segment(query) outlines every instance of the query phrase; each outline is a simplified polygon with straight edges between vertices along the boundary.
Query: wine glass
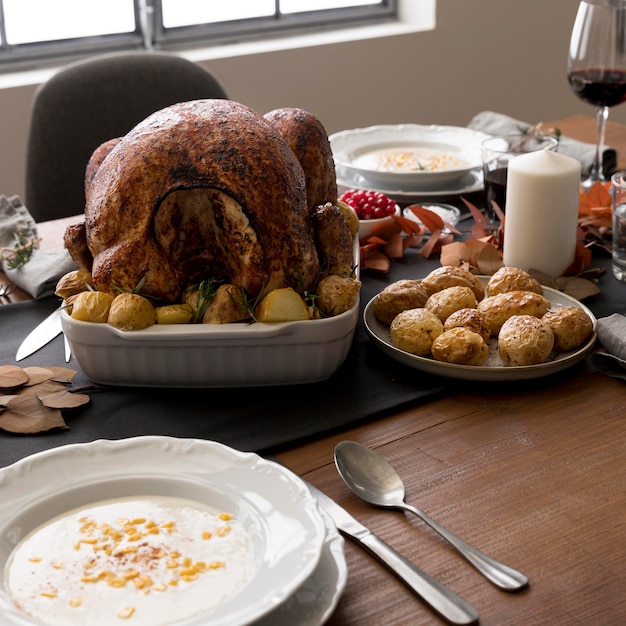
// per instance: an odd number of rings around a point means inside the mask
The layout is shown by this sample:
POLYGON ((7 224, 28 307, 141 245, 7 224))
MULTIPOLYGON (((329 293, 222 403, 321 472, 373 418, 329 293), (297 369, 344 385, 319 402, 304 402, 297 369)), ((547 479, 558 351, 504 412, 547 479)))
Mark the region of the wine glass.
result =
POLYGON ((571 36, 567 67, 567 73, 570 86, 576 95, 584 101, 597 107, 597 140, 595 156, 589 176, 582 184, 586 189, 598 180, 604 182, 608 181, 603 172, 601 151, 604 144, 605 129, 610 107, 618 105, 626 101, 626 0, 582 0, 579 5, 571 36))

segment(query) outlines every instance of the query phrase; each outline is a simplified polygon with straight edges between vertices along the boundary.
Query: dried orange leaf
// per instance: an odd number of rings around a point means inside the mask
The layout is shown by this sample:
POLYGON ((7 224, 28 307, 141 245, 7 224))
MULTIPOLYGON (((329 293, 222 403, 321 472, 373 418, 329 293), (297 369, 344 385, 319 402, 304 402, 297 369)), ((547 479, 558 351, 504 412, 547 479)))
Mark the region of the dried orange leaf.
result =
POLYGON ((5 389, 10 389, 27 383, 29 378, 28 375, 21 367, 12 365, 2 365, 0 368, 0 388, 5 389))
POLYGON ((37 385, 41 383, 51 379, 53 376, 53 372, 48 368, 32 366, 24 368, 24 370, 28 376, 28 382, 24 385, 29 386, 37 385))
POLYGON ((390 258, 402 258, 404 251, 403 242, 403 238, 401 233, 394 233, 390 238, 384 248, 384 253, 390 258))
POLYGON ((393 215, 392 217, 395 222, 399 225, 402 231, 410 235, 422 233, 423 230, 421 225, 412 220, 399 215, 393 215))
POLYGON ((6 409, 0 413, 0 429, 13 433, 26 434, 32 434, 58 428, 68 428, 59 409, 46 408, 35 396, 23 395, 14 398, 9 402, 6 409))
POLYGON ((475 265, 479 272, 480 273, 486 275, 492 275, 503 266, 502 256, 496 247, 490 244, 486 244, 482 249, 477 256, 475 265))
POLYGON ((3 395, 1 396, 0 397, 0 407, 2 407, 6 406, 9 401, 16 396, 14 395, 3 395))
POLYGON ((437 230, 442 230, 444 227, 443 219, 437 214, 430 210, 418 205, 413 205, 409 207, 410 211, 414 214, 431 233, 437 230))
POLYGON ((422 255, 427 258, 435 251, 437 246, 439 242, 439 238, 441 235, 441 229, 435 229, 428 240, 424 245, 421 250, 422 255))
POLYGON ((420 246, 425 236, 421 233, 416 233, 408 235, 403 239, 403 245, 404 249, 411 247, 416 248, 420 246))
POLYGON ((43 381, 45 382, 30 386, 24 386, 15 391, 17 395, 24 395, 39 396, 42 394, 57 392, 66 388, 64 384, 50 380, 43 381))
POLYGON ((450 266, 454 267, 459 266, 466 257, 467 253, 467 247, 464 242, 455 242, 444 245, 441 250, 440 261, 442 266, 450 266))
POLYGON ((462 196, 461 199, 470 211, 474 220, 475 224, 479 227, 484 231, 488 226, 487 221, 485 217, 481 211, 472 203, 467 200, 462 196))
POLYGON ((86 404, 90 402, 90 398, 87 394, 71 393, 67 388, 53 393, 38 396, 44 406, 57 409, 66 409, 75 408, 86 404))
POLYGON ((390 270, 390 259, 378 251, 372 251, 362 262, 362 267, 376 273, 387 274, 390 270))
POLYGON ((388 240, 390 236, 394 233, 400 233, 402 229, 400 225, 394 221, 386 221, 372 228, 372 234, 383 239, 388 240))

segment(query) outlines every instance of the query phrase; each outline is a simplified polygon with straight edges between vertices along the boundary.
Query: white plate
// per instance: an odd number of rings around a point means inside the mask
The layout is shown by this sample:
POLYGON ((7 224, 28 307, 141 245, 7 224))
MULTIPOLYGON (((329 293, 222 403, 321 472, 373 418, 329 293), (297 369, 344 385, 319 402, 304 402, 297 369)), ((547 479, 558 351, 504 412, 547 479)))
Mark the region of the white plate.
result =
POLYGON ((99 501, 118 497, 146 495, 183 497, 233 513, 244 526, 252 541, 257 567, 248 583, 235 595, 206 613, 178 622, 176 626, 233 625, 250 624, 273 611, 293 594, 317 568, 327 536, 327 526, 305 484, 289 471, 252 453, 243 453, 218 443, 203 440, 148 436, 113 441, 101 440, 86 444, 68 445, 36 454, 0 470, 0 612, 6 624, 21 626, 37 624, 14 608, 4 588, 4 570, 6 562, 15 545, 29 532, 54 517, 75 508, 99 501))
POLYGON ((374 184, 357 173, 342 167, 336 167, 337 184, 341 192, 350 189, 369 189, 382 192, 395 201, 402 204, 419 202, 429 198, 445 198, 478 192, 484 189, 484 184, 482 170, 470 172, 458 181, 444 185, 435 189, 415 190, 407 191, 374 184))
POLYGON ((490 136, 482 132, 463 127, 409 124, 399 125, 380 125, 343 131, 333 134, 329 138, 336 165, 361 176, 372 184, 406 191, 430 189, 439 189, 443 185, 458 182, 471 171, 482 167, 481 142, 490 136), (429 155, 442 156, 449 161, 445 168, 432 170, 426 169, 413 169, 409 171, 389 171, 379 161, 379 154, 389 155, 396 152, 418 155, 418 159, 427 159, 429 155))
POLYGON ((255 626, 319 626, 326 622, 333 613, 344 590, 347 582, 347 567, 344 551, 344 540, 339 534, 334 524, 328 515, 321 509, 320 511, 327 527, 326 532, 326 539, 320 560, 316 569, 296 592, 291 595, 289 599, 267 616, 256 622, 255 626))
MULTIPOLYGON (((595 330, 591 338, 581 347, 573 351, 557 355, 551 360, 541 364, 525 366, 471 366, 454 364, 437 361, 432 358, 413 355, 397 348, 392 344, 389 327, 379 322, 373 313, 373 297, 364 309, 364 320, 366 329, 374 343, 384 352, 397 361, 412 368, 434 374, 458 379, 491 382, 524 380, 538 378, 564 370, 579 362, 592 350, 596 340, 595 330)), ((553 289, 544 287, 544 295, 550 302, 553 308, 565 306, 576 306, 584 310, 591 318, 595 329, 596 319, 592 312, 584 305, 572 297, 553 289)), ((497 352, 497 340, 492 339, 490 343, 491 359, 497 352)), ((480 277, 483 284, 487 283, 489 277, 480 277)))

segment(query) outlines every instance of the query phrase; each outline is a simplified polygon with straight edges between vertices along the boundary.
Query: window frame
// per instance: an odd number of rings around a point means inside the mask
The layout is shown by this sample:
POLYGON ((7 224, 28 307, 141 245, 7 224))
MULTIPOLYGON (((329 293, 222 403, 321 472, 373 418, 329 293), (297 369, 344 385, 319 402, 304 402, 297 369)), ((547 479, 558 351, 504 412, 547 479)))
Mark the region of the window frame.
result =
POLYGON ((276 0, 276 13, 270 17, 257 18, 170 28, 163 28, 161 0, 133 0, 136 27, 134 32, 93 36, 80 38, 10 45, 6 41, 5 20, 2 0, 0 0, 0 72, 13 71, 69 62, 78 58, 114 51, 150 49, 177 51, 201 46, 206 48, 267 38, 361 26, 367 24, 397 20, 398 14, 398 0, 381 0, 381 4, 339 8, 282 15, 279 11, 279 0, 276 0))

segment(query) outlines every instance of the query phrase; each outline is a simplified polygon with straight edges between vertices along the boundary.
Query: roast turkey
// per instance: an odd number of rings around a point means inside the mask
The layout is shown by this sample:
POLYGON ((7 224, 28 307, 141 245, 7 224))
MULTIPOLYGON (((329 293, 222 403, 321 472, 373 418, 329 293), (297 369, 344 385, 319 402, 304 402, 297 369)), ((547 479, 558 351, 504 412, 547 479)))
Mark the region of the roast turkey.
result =
MULTIPOLYGON (((164 301, 176 301, 187 283, 206 278, 219 278, 244 288, 252 297, 286 285, 310 290, 319 276, 320 263, 303 167, 285 137, 284 127, 279 132, 272 122, 242 104, 222 99, 193 101, 174 105, 152 114, 122 138, 96 151, 86 171, 85 239, 93 258, 92 273, 95 287, 100 291, 131 290, 142 282, 141 292, 164 301)), ((323 203, 337 199, 334 169, 325 156, 316 171, 327 189, 317 192, 315 202, 323 203)), ((309 143, 309 150, 318 150, 319 137, 309 143)), ((320 148, 326 151, 328 140, 324 132, 320 148)), ((68 247, 71 253, 80 246, 76 241, 68 247)), ((309 114, 301 118, 310 124, 309 114)), ((84 254, 78 265, 85 265, 84 254)))

